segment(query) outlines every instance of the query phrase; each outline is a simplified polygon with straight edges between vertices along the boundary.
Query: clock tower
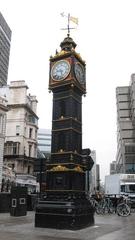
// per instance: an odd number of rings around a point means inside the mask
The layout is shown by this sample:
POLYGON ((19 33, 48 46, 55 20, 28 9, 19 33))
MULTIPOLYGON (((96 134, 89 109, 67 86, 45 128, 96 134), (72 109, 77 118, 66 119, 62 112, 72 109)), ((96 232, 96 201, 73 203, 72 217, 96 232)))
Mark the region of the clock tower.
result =
POLYGON ((56 52, 55 56, 50 57, 49 88, 53 95, 52 132, 52 137, 51 158, 46 167, 46 189, 41 198, 36 208, 35 223, 35 227, 44 227, 74 229, 85 227, 94 223, 94 212, 86 192, 86 171, 90 171, 93 165, 93 161, 90 155, 90 149, 82 149, 82 96, 86 94, 86 66, 85 62, 75 50, 76 44, 68 34, 66 38, 60 44, 61 49, 60 52, 56 52))

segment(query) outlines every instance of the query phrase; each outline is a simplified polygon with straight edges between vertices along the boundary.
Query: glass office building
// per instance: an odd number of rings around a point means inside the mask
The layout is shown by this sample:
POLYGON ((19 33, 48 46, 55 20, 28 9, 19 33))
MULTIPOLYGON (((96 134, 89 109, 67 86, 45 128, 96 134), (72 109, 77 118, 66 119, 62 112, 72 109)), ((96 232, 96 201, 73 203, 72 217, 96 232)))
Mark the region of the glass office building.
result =
POLYGON ((38 148, 42 154, 46 157, 49 157, 51 152, 51 130, 47 129, 39 129, 38 132, 38 148))
POLYGON ((0 87, 7 85, 8 72, 9 60, 10 51, 11 35, 11 31, 9 27, 1 13, 0 14, 0 87))

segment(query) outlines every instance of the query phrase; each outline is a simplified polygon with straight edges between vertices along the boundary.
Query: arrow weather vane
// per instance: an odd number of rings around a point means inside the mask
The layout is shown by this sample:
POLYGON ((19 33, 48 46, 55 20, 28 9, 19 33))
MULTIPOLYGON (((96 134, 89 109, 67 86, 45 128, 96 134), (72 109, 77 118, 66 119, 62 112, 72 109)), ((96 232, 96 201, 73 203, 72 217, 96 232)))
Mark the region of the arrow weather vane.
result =
POLYGON ((68 30, 68 34, 67 35, 69 38, 70 34, 70 29, 76 29, 74 28, 70 28, 70 21, 71 21, 78 25, 78 18, 76 18, 69 15, 71 14, 65 15, 64 12, 62 12, 61 15, 62 17, 66 17, 68 19, 68 23, 67 28, 62 28, 62 30, 68 30))

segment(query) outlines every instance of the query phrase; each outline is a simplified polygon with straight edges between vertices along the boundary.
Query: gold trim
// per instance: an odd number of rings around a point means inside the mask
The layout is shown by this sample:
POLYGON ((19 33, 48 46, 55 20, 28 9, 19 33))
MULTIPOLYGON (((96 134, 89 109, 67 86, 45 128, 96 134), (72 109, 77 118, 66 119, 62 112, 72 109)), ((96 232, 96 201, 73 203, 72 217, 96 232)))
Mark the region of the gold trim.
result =
POLYGON ((70 55, 69 56, 73 54, 73 55, 79 59, 84 65, 86 65, 85 61, 84 61, 79 53, 78 53, 73 49, 70 50, 72 51, 68 51, 62 50, 59 52, 55 52, 57 53, 53 56, 50 56, 50 60, 56 59, 60 57, 63 57, 65 55, 66 56, 70 55))
POLYGON ((65 131, 72 130, 80 134, 81 134, 83 133, 71 127, 69 128, 61 128, 54 130, 52 128, 52 132, 65 131))
POLYGON ((49 172, 56 172, 67 171, 74 172, 75 171, 80 173, 84 173, 84 170, 82 169, 83 168, 78 165, 72 169, 67 168, 69 167, 63 166, 66 164, 62 165, 57 165, 46 171, 49 172))
POLYGON ((62 51, 56 53, 55 55, 50 57, 50 59, 55 58, 57 58, 64 55, 69 54, 69 52, 64 50, 60 50, 62 51))
POLYGON ((51 164, 53 163, 49 164, 46 164, 46 166, 58 166, 58 165, 62 166, 67 165, 71 165, 80 166, 81 168, 85 168, 85 166, 83 166, 83 165, 69 162, 67 163, 55 163, 51 164))
POLYGON ((64 169, 64 167, 60 169, 55 168, 49 169, 51 170, 47 170, 47 172, 66 172, 64 171, 69 172, 74 172, 83 173, 86 172, 81 169, 82 168, 78 169, 80 168, 69 169, 65 167, 64 169))
POLYGON ((66 171, 70 170, 66 167, 61 165, 58 165, 54 167, 47 171, 66 171))
POLYGON ((81 62, 85 65, 86 65, 85 61, 82 59, 81 55, 74 50, 72 50, 72 51, 76 57, 80 60, 81 60, 81 62))
POLYGON ((79 166, 76 166, 73 170, 77 171, 78 172, 83 172, 84 173, 83 169, 78 165, 79 166))

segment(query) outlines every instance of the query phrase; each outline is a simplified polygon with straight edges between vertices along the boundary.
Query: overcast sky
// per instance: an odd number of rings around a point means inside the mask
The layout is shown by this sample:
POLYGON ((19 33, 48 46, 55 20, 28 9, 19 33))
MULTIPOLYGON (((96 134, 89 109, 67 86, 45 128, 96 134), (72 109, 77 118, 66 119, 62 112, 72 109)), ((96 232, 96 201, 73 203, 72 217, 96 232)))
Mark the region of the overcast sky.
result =
MULTIPOLYGON (((101 180, 104 181, 104 176, 109 174, 109 165, 111 161, 115 160, 117 143, 116 110, 116 96, 115 91, 117 86, 129 85, 131 74, 135 72, 135 0, 85 0, 81 1, 75 0, 10 0, 0 0, 0 10, 6 20, 12 31, 12 38, 8 82, 16 80, 25 80, 30 89, 27 92, 37 96, 38 104, 39 128, 51 128, 52 110, 52 95, 48 91, 49 69, 49 59, 50 55, 54 55, 56 50, 60 50, 59 45, 66 35, 66 32, 60 29, 67 26, 67 19, 60 16, 61 12, 69 13, 73 16, 79 18, 79 24, 76 30, 72 30, 71 36, 77 44, 76 51, 80 53, 83 59, 86 60, 87 74, 87 94, 83 101, 83 148, 89 148, 96 151, 97 161, 100 165, 101 173, 101 180)), ((76 27, 73 23, 70 27, 76 27)))

